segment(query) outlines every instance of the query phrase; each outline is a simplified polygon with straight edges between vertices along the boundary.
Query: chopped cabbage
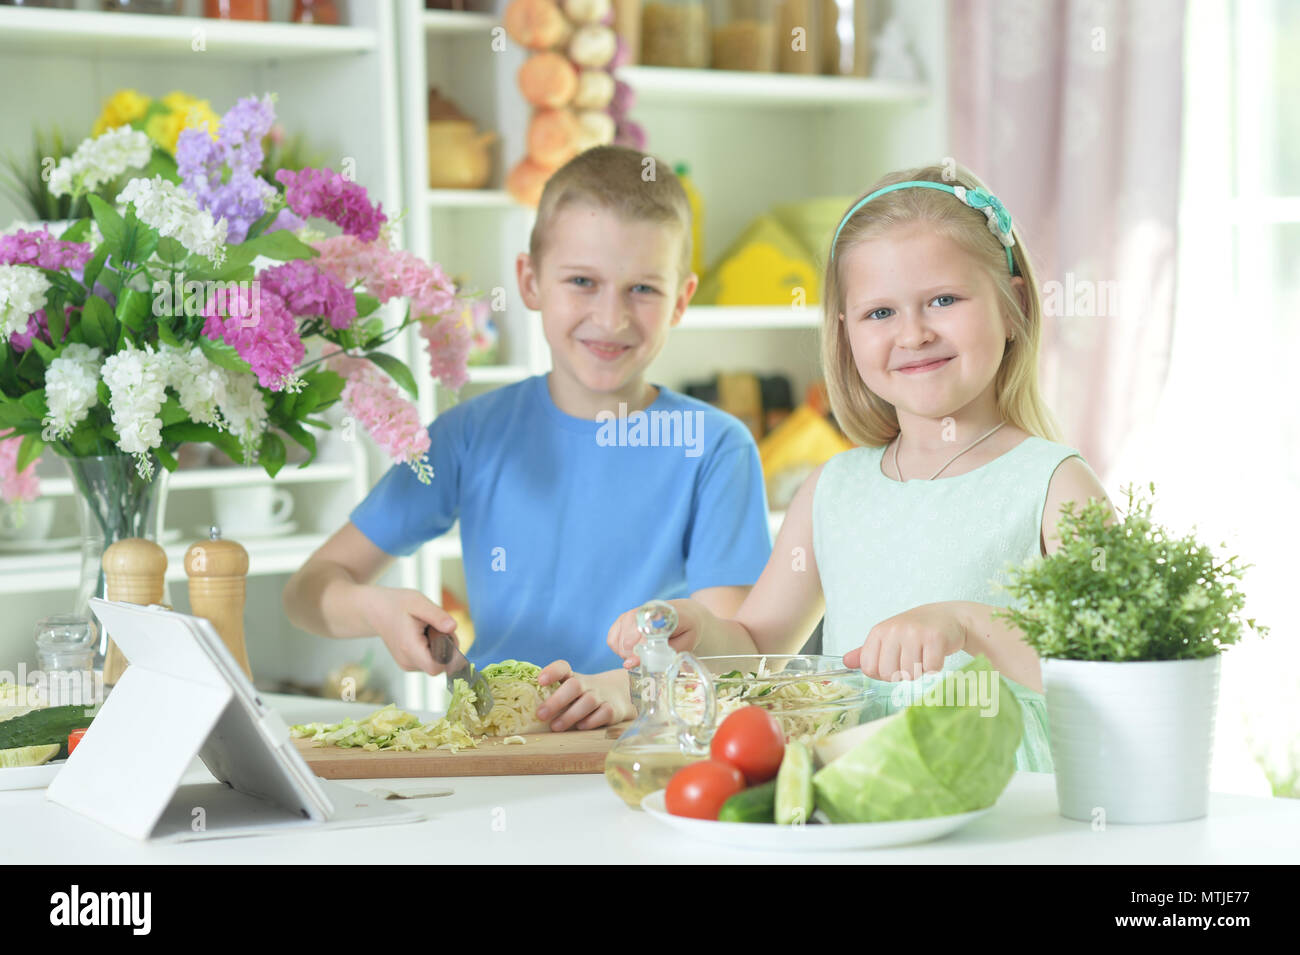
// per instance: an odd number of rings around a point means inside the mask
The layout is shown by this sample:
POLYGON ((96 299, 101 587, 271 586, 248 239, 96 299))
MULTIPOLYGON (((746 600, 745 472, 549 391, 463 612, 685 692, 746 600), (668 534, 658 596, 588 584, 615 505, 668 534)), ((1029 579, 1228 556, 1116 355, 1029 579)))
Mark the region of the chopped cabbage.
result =
POLYGON ((291 726, 292 737, 311 739, 318 744, 379 750, 449 749, 453 752, 479 745, 476 737, 495 736, 517 737, 520 733, 546 731, 547 725, 536 720, 535 711, 559 686, 538 687, 537 679, 541 668, 531 663, 509 660, 482 668, 495 704, 485 717, 480 717, 474 707, 477 695, 465 681, 456 679, 445 718, 426 723, 390 704, 359 721, 350 718, 337 723, 308 723, 291 726))

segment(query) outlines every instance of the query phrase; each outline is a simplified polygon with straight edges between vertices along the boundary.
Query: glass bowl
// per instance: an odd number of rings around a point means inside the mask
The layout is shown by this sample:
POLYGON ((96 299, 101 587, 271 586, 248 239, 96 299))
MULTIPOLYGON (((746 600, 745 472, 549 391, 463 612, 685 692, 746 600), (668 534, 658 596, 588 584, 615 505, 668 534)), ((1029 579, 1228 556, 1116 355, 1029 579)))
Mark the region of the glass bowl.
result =
MULTIPOLYGON (((874 692, 861 671, 844 669, 841 657, 815 655, 746 655, 700 657, 700 662, 713 680, 716 703, 715 723, 719 724, 733 711, 746 705, 757 705, 769 711, 784 730, 787 741, 798 740, 810 743, 863 721, 874 692)), ((704 696, 700 681, 690 672, 679 674, 675 690, 677 707, 681 717, 696 723, 703 715, 704 696)))

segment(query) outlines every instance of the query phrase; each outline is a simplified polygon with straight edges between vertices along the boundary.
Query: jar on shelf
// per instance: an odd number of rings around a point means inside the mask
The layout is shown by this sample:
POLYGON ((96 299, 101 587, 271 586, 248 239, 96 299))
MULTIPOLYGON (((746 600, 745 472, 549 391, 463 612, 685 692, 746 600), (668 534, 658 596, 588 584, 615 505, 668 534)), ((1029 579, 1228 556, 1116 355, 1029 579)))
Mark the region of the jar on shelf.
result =
POLYGON ((710 59, 709 15, 704 0, 647 0, 642 7, 641 34, 641 61, 643 65, 688 68, 708 68, 710 59))
POLYGON ((204 14, 207 18, 231 20, 260 21, 269 21, 269 0, 205 0, 204 7, 204 14))
POLYGON ((823 55, 822 6, 824 0, 777 0, 776 27, 777 67, 780 73, 799 74, 817 74, 822 71, 823 55))
POLYGON ((870 74, 871 58, 868 6, 868 0, 813 0, 821 4, 821 73, 828 75, 866 77, 870 74))
POLYGON ((713 0, 712 65, 714 69, 746 71, 773 72, 777 67, 775 0, 713 0))
POLYGON ((341 22, 338 6, 333 0, 295 0, 290 22, 297 23, 328 25, 337 25, 341 22))

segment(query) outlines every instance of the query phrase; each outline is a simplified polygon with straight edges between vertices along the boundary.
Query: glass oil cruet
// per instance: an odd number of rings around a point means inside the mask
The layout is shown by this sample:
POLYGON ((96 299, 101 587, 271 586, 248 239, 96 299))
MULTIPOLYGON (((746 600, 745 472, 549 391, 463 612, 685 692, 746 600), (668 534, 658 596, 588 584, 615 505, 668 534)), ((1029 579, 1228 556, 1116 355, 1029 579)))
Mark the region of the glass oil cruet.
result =
POLYGON ((697 659, 689 653, 678 653, 669 646, 669 638, 676 632, 678 621, 676 610, 665 601, 652 601, 638 609, 635 622, 642 638, 636 647, 643 675, 639 687, 638 716, 612 747, 605 761, 605 777, 616 794, 634 808, 639 808, 642 797, 665 787, 673 774, 687 764, 706 758, 714 727, 715 707, 712 680, 697 659), (689 664, 698 677, 703 693, 703 711, 698 723, 690 723, 679 714, 674 689, 682 664, 689 664))

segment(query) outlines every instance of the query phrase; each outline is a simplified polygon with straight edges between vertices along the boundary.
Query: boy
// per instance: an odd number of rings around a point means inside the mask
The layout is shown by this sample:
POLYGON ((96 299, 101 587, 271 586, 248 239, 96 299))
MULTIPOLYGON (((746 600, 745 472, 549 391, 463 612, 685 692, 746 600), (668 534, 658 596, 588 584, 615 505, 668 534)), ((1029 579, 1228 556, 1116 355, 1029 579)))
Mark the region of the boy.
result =
POLYGON ((543 190, 528 252, 517 256, 517 281, 526 306, 540 312, 554 370, 459 404, 430 424, 432 484, 421 485, 406 465, 393 466, 351 514, 351 520, 318 550, 285 587, 284 609, 296 626, 331 638, 379 634, 401 667, 438 674, 423 629, 454 632, 452 617, 418 591, 371 585, 395 557, 409 555, 460 520, 464 569, 476 636, 470 652, 476 666, 504 659, 553 660, 538 677, 543 685, 563 681, 537 715, 555 730, 594 728, 635 716, 626 672, 604 637, 622 611, 648 600, 692 596, 723 617, 731 617, 764 567, 771 548, 763 480, 754 440, 738 420, 701 402, 648 383, 644 374, 684 312, 699 280, 691 271, 690 213, 685 193, 668 166, 635 150, 610 146, 588 150, 555 172, 543 190))

